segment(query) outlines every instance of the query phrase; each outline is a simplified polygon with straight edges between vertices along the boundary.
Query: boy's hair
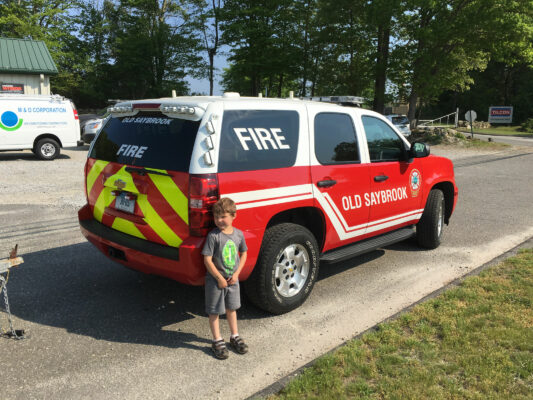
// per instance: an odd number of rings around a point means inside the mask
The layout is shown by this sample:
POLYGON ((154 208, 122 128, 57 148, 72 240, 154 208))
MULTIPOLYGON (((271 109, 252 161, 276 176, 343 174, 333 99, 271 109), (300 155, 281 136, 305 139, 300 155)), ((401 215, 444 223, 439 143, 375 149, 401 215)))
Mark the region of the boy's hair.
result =
POLYGON ((221 215, 227 213, 231 215, 231 216, 235 216, 236 212, 236 207, 235 203, 232 199, 225 197, 227 198, 222 198, 217 201, 213 206, 212 210, 214 215, 221 215))

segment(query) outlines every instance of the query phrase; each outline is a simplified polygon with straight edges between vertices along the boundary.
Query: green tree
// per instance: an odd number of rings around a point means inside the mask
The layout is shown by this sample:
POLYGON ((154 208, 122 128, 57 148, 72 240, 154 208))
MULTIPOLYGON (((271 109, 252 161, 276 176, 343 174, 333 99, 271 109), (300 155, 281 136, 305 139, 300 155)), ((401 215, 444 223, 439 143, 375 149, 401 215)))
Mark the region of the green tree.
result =
POLYGON ((206 0, 197 4, 194 12, 198 31, 200 32, 200 41, 202 50, 207 54, 207 71, 201 68, 198 69, 198 78, 207 77, 210 84, 209 95, 213 95, 214 86, 215 58, 222 44, 220 36, 220 32, 221 14, 223 6, 222 0, 206 0))
MULTIPOLYGON (((285 89, 298 89, 298 85, 295 81, 300 67, 302 55, 298 37, 298 23, 301 9, 298 2, 287 0, 264 1, 226 0, 223 15, 223 41, 234 48, 229 59, 242 75, 242 79, 249 83, 249 88, 244 92, 255 97, 264 90, 270 95, 275 92, 280 97, 285 89)), ((225 75, 230 74, 231 78, 225 78, 224 82, 235 82, 236 74, 226 70, 225 75)))
MULTIPOLYGON (((409 117, 412 122, 415 118, 417 106, 420 102, 427 102, 435 99, 446 90, 464 91, 473 84, 472 71, 481 71, 485 69, 490 58, 495 55, 496 40, 499 46, 511 44, 516 36, 517 26, 511 21, 516 21, 516 15, 531 6, 531 1, 491 0, 456 0, 443 2, 434 0, 408 0, 406 11, 402 13, 399 19, 398 45, 393 52, 397 67, 396 72, 391 74, 392 81, 399 87, 408 87, 409 117)), ((532 44, 519 46, 523 50, 532 44)))
POLYGON ((191 20, 189 10, 192 6, 191 2, 168 0, 122 0, 116 9, 112 21, 112 29, 116 32, 113 43, 111 56, 114 60, 113 72, 118 79, 116 87, 117 97, 137 98, 168 95, 173 88, 179 93, 185 94, 188 89, 184 79, 188 72, 193 71, 200 66, 201 59, 198 55, 199 48, 191 20))
POLYGON ((78 2, 71 0, 56 0, 52 1, 42 0, 4 0, 0 5, 0 35, 12 38, 43 40, 46 44, 59 70, 59 75, 52 78, 52 85, 54 92, 70 96, 80 83, 79 71, 82 66, 75 49, 79 46, 79 40, 75 35, 73 29, 78 8, 78 2))

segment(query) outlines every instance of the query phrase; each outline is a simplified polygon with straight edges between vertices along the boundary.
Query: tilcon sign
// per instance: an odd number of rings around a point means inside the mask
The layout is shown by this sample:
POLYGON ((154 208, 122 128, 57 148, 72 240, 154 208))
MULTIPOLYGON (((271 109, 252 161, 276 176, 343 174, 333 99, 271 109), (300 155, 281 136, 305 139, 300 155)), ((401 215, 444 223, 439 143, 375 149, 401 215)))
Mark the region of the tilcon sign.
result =
POLYGON ((513 106, 490 106, 489 108, 489 112, 488 123, 512 123, 513 110, 513 106))

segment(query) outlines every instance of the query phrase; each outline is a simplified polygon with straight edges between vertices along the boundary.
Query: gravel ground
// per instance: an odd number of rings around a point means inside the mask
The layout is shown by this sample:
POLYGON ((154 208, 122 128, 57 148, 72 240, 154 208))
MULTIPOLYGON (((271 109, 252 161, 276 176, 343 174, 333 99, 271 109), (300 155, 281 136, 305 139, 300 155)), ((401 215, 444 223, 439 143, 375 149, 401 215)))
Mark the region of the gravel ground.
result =
POLYGON ((18 204, 54 206, 66 210, 78 210, 85 202, 84 179, 84 164, 87 156, 88 146, 74 148, 62 149, 60 156, 54 161, 42 161, 37 159, 31 151, 15 152, 0 152, 0 162, 2 174, 0 181, 0 204, 18 204))
MULTIPOLYGON (((15 152, 0 152, 0 161, 2 176, 0 182, 0 204, 12 204, 45 205, 56 207, 67 212, 76 210, 85 204, 84 177, 84 164, 87 156, 88 146, 74 148, 62 149, 61 155, 54 161, 42 161, 37 159, 31 151, 15 152)), ((494 151, 465 149, 453 146, 435 146, 431 148, 432 154, 445 156, 453 160, 458 160, 469 157, 498 153, 506 154, 513 150, 508 149, 494 151)))

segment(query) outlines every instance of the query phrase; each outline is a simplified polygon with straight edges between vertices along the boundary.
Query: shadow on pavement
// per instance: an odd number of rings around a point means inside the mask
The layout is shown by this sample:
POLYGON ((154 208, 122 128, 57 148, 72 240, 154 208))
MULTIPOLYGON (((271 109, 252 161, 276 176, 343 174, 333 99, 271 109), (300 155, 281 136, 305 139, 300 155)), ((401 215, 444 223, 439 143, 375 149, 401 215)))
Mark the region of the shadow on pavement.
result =
MULTIPOLYGON (((47 162, 40 159, 29 150, 25 151, 3 152, 0 153, 0 162, 5 161, 13 161, 22 160, 38 162, 47 162)), ((56 159, 70 159, 70 156, 61 153, 56 159)))
POLYGON ((76 334, 89 336, 101 340, 129 343, 147 344, 159 346, 192 348, 205 351, 205 347, 197 346, 193 342, 211 343, 208 339, 199 337, 194 334, 180 331, 179 323, 203 315, 204 299, 203 287, 191 287, 163 278, 138 273, 113 262, 98 252, 88 242, 21 255, 24 259, 24 264, 11 270, 8 288, 12 314, 20 319, 43 325, 61 328, 76 334))
MULTIPOLYGON (((210 344, 209 338, 201 337, 189 332, 181 331, 180 323, 204 316, 204 288, 189 286, 162 277, 147 275, 128 269, 110 260, 96 250, 88 242, 21 255, 24 259, 24 264, 12 270, 8 286, 11 311, 17 318, 38 324, 61 328, 69 332, 108 341, 154 345, 175 348, 181 347, 210 352, 209 346, 198 346, 197 342, 210 344)), ((378 250, 338 263, 321 266, 318 279, 321 280, 359 266, 382 256, 385 250, 378 250)), ((239 320, 273 318, 270 314, 258 309, 248 302, 243 294, 243 306, 239 311, 239 320)), ((413 245, 408 243, 390 246, 404 251, 413 245)))

